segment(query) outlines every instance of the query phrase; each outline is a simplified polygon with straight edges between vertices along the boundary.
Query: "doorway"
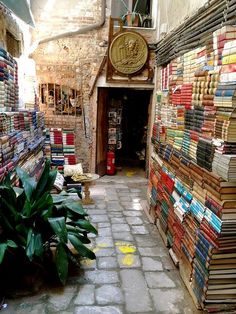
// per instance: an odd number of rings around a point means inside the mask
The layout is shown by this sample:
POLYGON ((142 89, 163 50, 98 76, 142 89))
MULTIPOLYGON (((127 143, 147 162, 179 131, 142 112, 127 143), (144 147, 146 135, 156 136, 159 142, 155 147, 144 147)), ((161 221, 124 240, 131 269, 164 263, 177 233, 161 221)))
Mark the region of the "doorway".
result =
POLYGON ((143 90, 127 88, 99 88, 98 93, 97 135, 97 157, 96 170, 99 175, 103 175, 106 174, 106 156, 108 151, 113 151, 115 155, 115 161, 116 169, 121 170, 126 167, 137 167, 145 170, 146 159, 147 131, 149 120, 149 114, 152 92, 152 90, 143 90))

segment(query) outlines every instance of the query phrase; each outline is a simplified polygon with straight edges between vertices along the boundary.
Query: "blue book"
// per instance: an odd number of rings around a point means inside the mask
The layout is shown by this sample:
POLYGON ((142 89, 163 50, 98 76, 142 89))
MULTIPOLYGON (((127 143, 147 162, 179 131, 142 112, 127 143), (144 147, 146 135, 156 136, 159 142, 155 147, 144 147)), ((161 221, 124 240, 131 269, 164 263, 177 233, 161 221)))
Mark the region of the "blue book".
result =
POLYGON ((204 245, 209 252, 213 247, 214 249, 214 247, 204 236, 198 228, 196 231, 196 232, 199 239, 204 245))
POLYGON ((235 94, 236 90, 232 89, 226 89, 228 90, 221 89, 217 89, 215 93, 215 96, 218 97, 231 97, 235 96, 235 94))
POLYGON ((201 239, 198 239, 196 244, 195 246, 200 252, 202 256, 205 260, 208 258, 209 254, 208 250, 200 240, 201 239))

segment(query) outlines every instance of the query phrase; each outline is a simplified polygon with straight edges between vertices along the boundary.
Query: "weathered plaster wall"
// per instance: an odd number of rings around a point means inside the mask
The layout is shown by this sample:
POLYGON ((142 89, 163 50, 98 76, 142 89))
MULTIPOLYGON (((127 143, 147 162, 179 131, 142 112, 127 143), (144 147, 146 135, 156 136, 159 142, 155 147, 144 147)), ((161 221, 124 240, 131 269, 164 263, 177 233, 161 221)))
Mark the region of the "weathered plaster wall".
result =
MULTIPOLYGON (((112 0, 106 0, 106 21, 103 27, 99 29, 80 35, 64 38, 39 45, 32 55, 36 63, 37 74, 39 83, 54 83, 68 86, 83 91, 83 102, 86 118, 86 133, 83 127, 77 128, 77 136, 80 142, 77 147, 77 151, 78 159, 83 159, 83 165, 86 170, 94 169, 96 130, 96 91, 92 98, 89 94, 103 58, 106 53, 107 47, 102 45, 103 42, 108 40, 108 32, 111 3, 112 0)), ((101 16, 101 0, 89 0, 91 1, 73 0, 68 1, 60 0, 43 0, 41 1, 31 0, 33 13, 35 18, 36 28, 32 34, 32 43, 35 44, 40 40, 59 33, 74 30, 78 28, 98 22, 101 16)), ((136 29, 147 39, 148 43, 153 43, 156 36, 155 30, 144 30, 136 29)), ((62 128, 64 124, 64 119, 57 117, 57 127, 61 123, 62 128)), ((82 117, 77 120, 81 126, 84 125, 82 117)))
MULTIPOLYGON (((100 47, 99 43, 107 39, 108 33, 108 20, 103 28, 83 34, 52 41, 39 45, 32 55, 36 63, 37 74, 39 83, 54 83, 63 85, 83 91, 82 96, 82 100, 87 123, 86 136, 83 127, 78 127, 76 130, 79 141, 77 148, 77 154, 79 160, 83 159, 83 165, 85 170, 89 170, 90 166, 91 142, 92 142, 90 124, 91 108, 89 99, 90 83, 98 69, 101 61, 106 51, 106 47, 100 47)), ((61 0, 54 1, 54 0, 47 1, 43 0, 42 2, 37 1, 33 1, 33 12, 35 17, 36 29, 32 34, 33 43, 45 38, 64 32, 72 31, 84 26, 96 23, 100 20, 101 14, 101 0, 82 1, 74 0, 67 1, 61 0)), ((61 127, 65 126, 64 119, 57 117, 57 127, 61 122, 61 127)), ((83 117, 78 117, 77 122, 81 126, 84 121, 83 117)))
POLYGON ((190 16, 198 9, 208 2, 208 0, 159 0, 158 3, 158 14, 157 23, 158 35, 157 37, 158 39, 162 32, 167 32, 167 33, 172 30, 176 27, 180 25, 188 16, 190 16))

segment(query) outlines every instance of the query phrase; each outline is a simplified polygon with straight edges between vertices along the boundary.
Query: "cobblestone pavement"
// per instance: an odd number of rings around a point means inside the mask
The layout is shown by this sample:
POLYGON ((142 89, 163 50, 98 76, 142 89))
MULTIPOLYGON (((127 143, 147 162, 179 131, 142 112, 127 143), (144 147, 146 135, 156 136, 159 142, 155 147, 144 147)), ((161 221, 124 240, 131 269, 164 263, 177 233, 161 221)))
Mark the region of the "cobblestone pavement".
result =
POLYGON ((96 261, 83 261, 80 276, 69 277, 68 283, 64 289, 47 289, 34 296, 14 300, 7 300, 8 308, 1 313, 19 313, 44 314, 48 313, 75 314, 122 314, 134 313, 149 314, 153 313, 172 314, 186 314, 199 313, 195 308, 192 301, 179 276, 179 272, 174 266, 155 226, 151 224, 145 215, 141 205, 146 198, 147 180, 132 173, 127 173, 127 176, 104 177, 98 180, 96 184, 91 190, 91 194, 95 201, 95 205, 91 205, 86 207, 93 223, 98 228, 99 236, 92 238, 92 246, 97 257, 96 261))

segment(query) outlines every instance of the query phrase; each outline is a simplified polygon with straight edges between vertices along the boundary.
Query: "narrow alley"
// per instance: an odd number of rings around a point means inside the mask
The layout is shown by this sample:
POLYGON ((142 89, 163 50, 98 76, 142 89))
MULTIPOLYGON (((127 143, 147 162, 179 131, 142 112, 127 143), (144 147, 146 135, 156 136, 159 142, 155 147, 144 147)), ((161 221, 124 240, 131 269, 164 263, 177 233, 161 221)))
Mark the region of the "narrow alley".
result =
POLYGON ((7 300, 8 306, 2 313, 9 314, 15 313, 20 314, 29 312, 33 314, 49 314, 53 313, 70 314, 105 314, 146 313, 187 314, 202 313, 197 311, 171 259, 155 226, 150 223, 142 208, 145 202, 147 187, 147 180, 141 176, 142 172, 136 174, 134 170, 128 170, 123 174, 112 177, 106 176, 99 179, 91 190, 91 195, 97 204, 86 207, 93 223, 98 229, 98 236, 92 239, 92 246, 97 257, 96 261, 85 260, 82 264, 82 268, 80 274, 69 278, 68 284, 61 291, 51 289, 41 292, 35 296, 11 300, 7 300))

